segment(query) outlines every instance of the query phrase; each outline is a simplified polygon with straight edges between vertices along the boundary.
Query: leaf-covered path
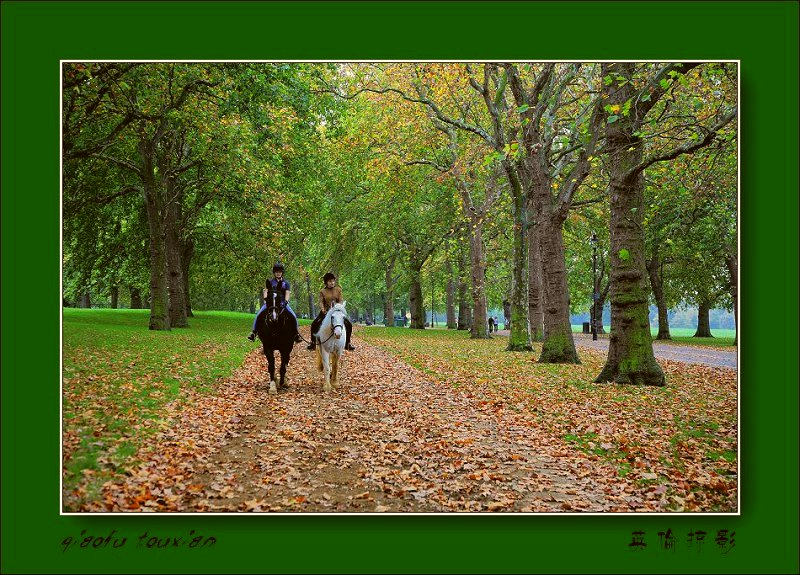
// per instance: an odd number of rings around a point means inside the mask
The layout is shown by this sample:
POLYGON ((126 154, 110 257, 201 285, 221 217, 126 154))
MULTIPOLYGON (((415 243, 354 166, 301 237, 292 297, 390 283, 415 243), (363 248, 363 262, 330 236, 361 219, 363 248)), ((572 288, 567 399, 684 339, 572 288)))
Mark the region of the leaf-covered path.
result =
POLYGON ((518 409, 500 406, 477 394, 427 380, 422 373, 366 342, 355 340, 359 350, 346 356, 344 384, 326 396, 321 392, 321 377, 313 362, 313 354, 296 345, 290 366, 290 389, 275 396, 267 395, 265 360, 257 349, 248 355, 242 368, 222 384, 217 395, 193 397, 175 425, 164 431, 155 443, 140 454, 143 464, 122 482, 105 484, 103 499, 94 510, 367 512, 631 510, 643 501, 631 497, 622 486, 599 482, 599 478, 616 476, 615 470, 565 447, 563 440, 540 429, 518 409))

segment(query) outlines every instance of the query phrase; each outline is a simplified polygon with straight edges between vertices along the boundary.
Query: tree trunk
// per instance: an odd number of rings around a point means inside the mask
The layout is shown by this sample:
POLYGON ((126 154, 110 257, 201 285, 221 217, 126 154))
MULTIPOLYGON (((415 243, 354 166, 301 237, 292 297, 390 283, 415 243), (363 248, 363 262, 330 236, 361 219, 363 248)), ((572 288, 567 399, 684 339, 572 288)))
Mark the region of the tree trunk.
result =
POLYGON ((142 138, 139 143, 140 153, 142 160, 142 180, 149 230, 150 272, 150 311, 149 330, 170 330, 167 263, 167 231, 164 223, 166 219, 163 182, 156 179, 153 160, 154 144, 146 138, 142 138))
POLYGON ((541 249, 542 281, 544 296, 543 316, 544 334, 541 354, 538 361, 542 363, 580 363, 574 343, 569 313, 569 295, 566 275, 562 225, 564 220, 557 214, 548 214, 545 210, 537 223, 541 231, 539 236, 541 249))
POLYGON ((668 312, 663 290, 663 279, 661 275, 662 265, 659 255, 657 244, 653 249, 652 257, 646 263, 648 273, 653 294, 658 310, 658 333, 656 337, 657 340, 671 340, 668 321, 668 312))
POLYGON ((112 309, 118 309, 119 292, 119 288, 116 284, 110 288, 111 301, 110 304, 112 309))
MULTIPOLYGON (((644 188, 644 174, 631 172, 642 162, 643 144, 640 138, 634 135, 633 114, 627 116, 620 114, 614 123, 606 123, 606 145, 609 157, 608 167, 610 177, 609 188, 611 203, 610 236, 611 330, 607 362, 595 382, 614 381, 618 383, 664 386, 665 382, 664 374, 654 357, 650 331, 644 233, 642 225, 644 210, 643 192, 644 188)), ((635 96, 632 82, 633 64, 629 63, 602 64, 602 77, 619 72, 623 78, 623 82, 615 81, 602 89, 610 105, 622 105, 635 96)))
POLYGON ((140 290, 135 287, 130 287, 130 301, 131 299, 130 308, 133 309, 142 309, 143 307, 140 290))
POLYGON ((469 304, 468 291, 468 275, 470 267, 469 250, 465 248, 463 244, 468 244, 468 242, 464 242, 459 248, 459 265, 458 288, 458 317, 457 330, 466 330, 471 329, 471 309, 469 304))
POLYGON ((735 325, 736 330, 734 340, 734 345, 736 345, 738 338, 738 263, 735 254, 727 253, 725 257, 725 261, 729 274, 729 289, 733 304, 733 308, 735 325))
POLYGON ((185 307, 187 317, 194 317, 191 305, 189 285, 189 273, 191 261, 194 255, 194 248, 195 248, 193 240, 189 239, 183 243, 181 253, 182 273, 183 279, 185 307))
POLYGON ((528 241, 528 311, 531 341, 542 342, 544 330, 543 325, 542 276, 541 259, 537 228, 535 225, 529 228, 528 241))
POLYGON ((425 312, 420 277, 422 265, 411 264, 410 268, 411 274, 411 282, 409 294, 409 304, 411 316, 411 322, 410 327, 413 329, 425 329, 425 312))
POLYGON ((710 327, 709 314, 711 306, 708 301, 701 301, 698 306, 698 323, 696 332, 692 337, 707 337, 705 338, 715 337, 711 334, 710 327))
MULTIPOLYGON (((527 214, 526 199, 516 169, 507 162, 503 163, 512 190, 514 233, 512 259, 513 263, 511 305, 511 327, 508 345, 506 349, 510 351, 532 351, 530 340, 528 321, 528 312, 526 298, 528 287, 526 272, 528 255, 527 234, 527 214)), ((479 321, 476 316, 475 322, 479 321)))
POLYGON ((88 309, 91 308, 91 302, 90 295, 88 291, 84 291, 82 295, 80 301, 80 307, 88 309))
POLYGON ((390 327, 394 326, 394 310, 393 306, 394 298, 394 286, 392 274, 395 261, 395 257, 392 257, 385 271, 385 281, 386 293, 384 305, 384 324, 386 327, 390 327))
POLYGON ((309 318, 314 319, 316 316, 314 305, 314 296, 311 288, 310 277, 308 273, 305 274, 306 285, 308 293, 309 318))
POLYGON ((453 276, 453 267, 449 255, 446 259, 447 286, 446 291, 446 305, 447 329, 456 329, 457 327, 455 307, 455 302, 456 282, 453 276))
MULTIPOLYGON (((186 310, 186 301, 184 291, 183 266, 181 259, 181 253, 180 240, 178 236, 178 224, 179 218, 177 200, 169 201, 167 208, 168 217, 164 223, 166 229, 169 303, 169 309, 170 327, 188 327, 188 322, 186 310)), ((167 193, 170 199, 173 195, 168 186, 167 193)))
POLYGON ((485 291, 485 271, 486 267, 484 255, 484 248, 482 238, 482 222, 471 221, 470 226, 470 252, 472 287, 471 339, 489 339, 487 321, 487 305, 485 291))
POLYGON ((148 200, 148 217, 150 232, 150 313, 149 330, 170 330, 170 319, 168 313, 167 261, 166 232, 162 223, 160 211, 153 201, 148 200))

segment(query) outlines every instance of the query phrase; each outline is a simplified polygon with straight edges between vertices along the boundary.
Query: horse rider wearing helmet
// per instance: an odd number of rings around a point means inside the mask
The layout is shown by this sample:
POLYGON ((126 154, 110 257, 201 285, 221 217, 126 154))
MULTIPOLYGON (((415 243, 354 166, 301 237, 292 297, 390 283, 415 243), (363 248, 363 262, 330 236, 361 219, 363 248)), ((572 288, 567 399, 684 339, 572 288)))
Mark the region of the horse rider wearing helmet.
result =
POLYGON ((291 315, 294 320, 296 327, 295 342, 300 343, 302 339, 299 333, 299 326, 296 315, 289 304, 289 300, 291 293, 290 284, 287 280, 283 279, 285 269, 282 263, 276 262, 272 269, 274 277, 267 280, 264 292, 265 303, 261 307, 254 320, 251 333, 247 336, 249 340, 254 341, 257 335, 256 331, 258 318, 262 312, 264 312, 267 306, 266 301, 268 293, 275 292, 278 296, 279 305, 287 312, 291 315))
MULTIPOLYGON (((341 288, 336 283, 336 276, 331 272, 327 272, 323 278, 324 286, 319 293, 320 312, 311 324, 311 332, 312 336, 310 345, 306 346, 308 350, 314 350, 316 346, 316 338, 312 335, 318 331, 326 315, 333 303, 340 303, 343 301, 341 288)), ((346 340, 345 349, 353 351, 355 348, 351 343, 352 324, 349 318, 345 317, 346 340)))

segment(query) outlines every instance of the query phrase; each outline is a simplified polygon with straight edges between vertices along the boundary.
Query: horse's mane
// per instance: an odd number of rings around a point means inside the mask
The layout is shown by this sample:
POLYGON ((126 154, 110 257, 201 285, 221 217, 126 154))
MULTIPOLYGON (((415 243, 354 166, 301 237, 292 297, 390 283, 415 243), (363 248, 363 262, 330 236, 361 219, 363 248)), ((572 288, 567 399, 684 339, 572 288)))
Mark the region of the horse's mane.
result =
POLYGON ((333 303, 324 316, 323 321, 327 320, 331 315, 335 311, 340 311, 346 315, 348 314, 345 308, 347 302, 345 301, 341 303, 333 303))

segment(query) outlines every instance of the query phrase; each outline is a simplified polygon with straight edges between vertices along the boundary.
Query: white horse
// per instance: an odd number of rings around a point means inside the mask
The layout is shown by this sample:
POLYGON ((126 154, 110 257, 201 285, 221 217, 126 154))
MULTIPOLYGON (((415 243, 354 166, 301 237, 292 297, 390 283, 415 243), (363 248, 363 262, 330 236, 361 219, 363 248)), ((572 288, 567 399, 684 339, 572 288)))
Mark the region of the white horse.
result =
POLYGON ((347 302, 334 303, 328 311, 323 320, 318 332, 312 335, 318 338, 317 353, 317 368, 325 373, 325 379, 323 391, 327 392, 331 390, 331 386, 338 387, 339 375, 343 368, 343 356, 346 339, 344 320, 347 314, 345 307, 347 302))

